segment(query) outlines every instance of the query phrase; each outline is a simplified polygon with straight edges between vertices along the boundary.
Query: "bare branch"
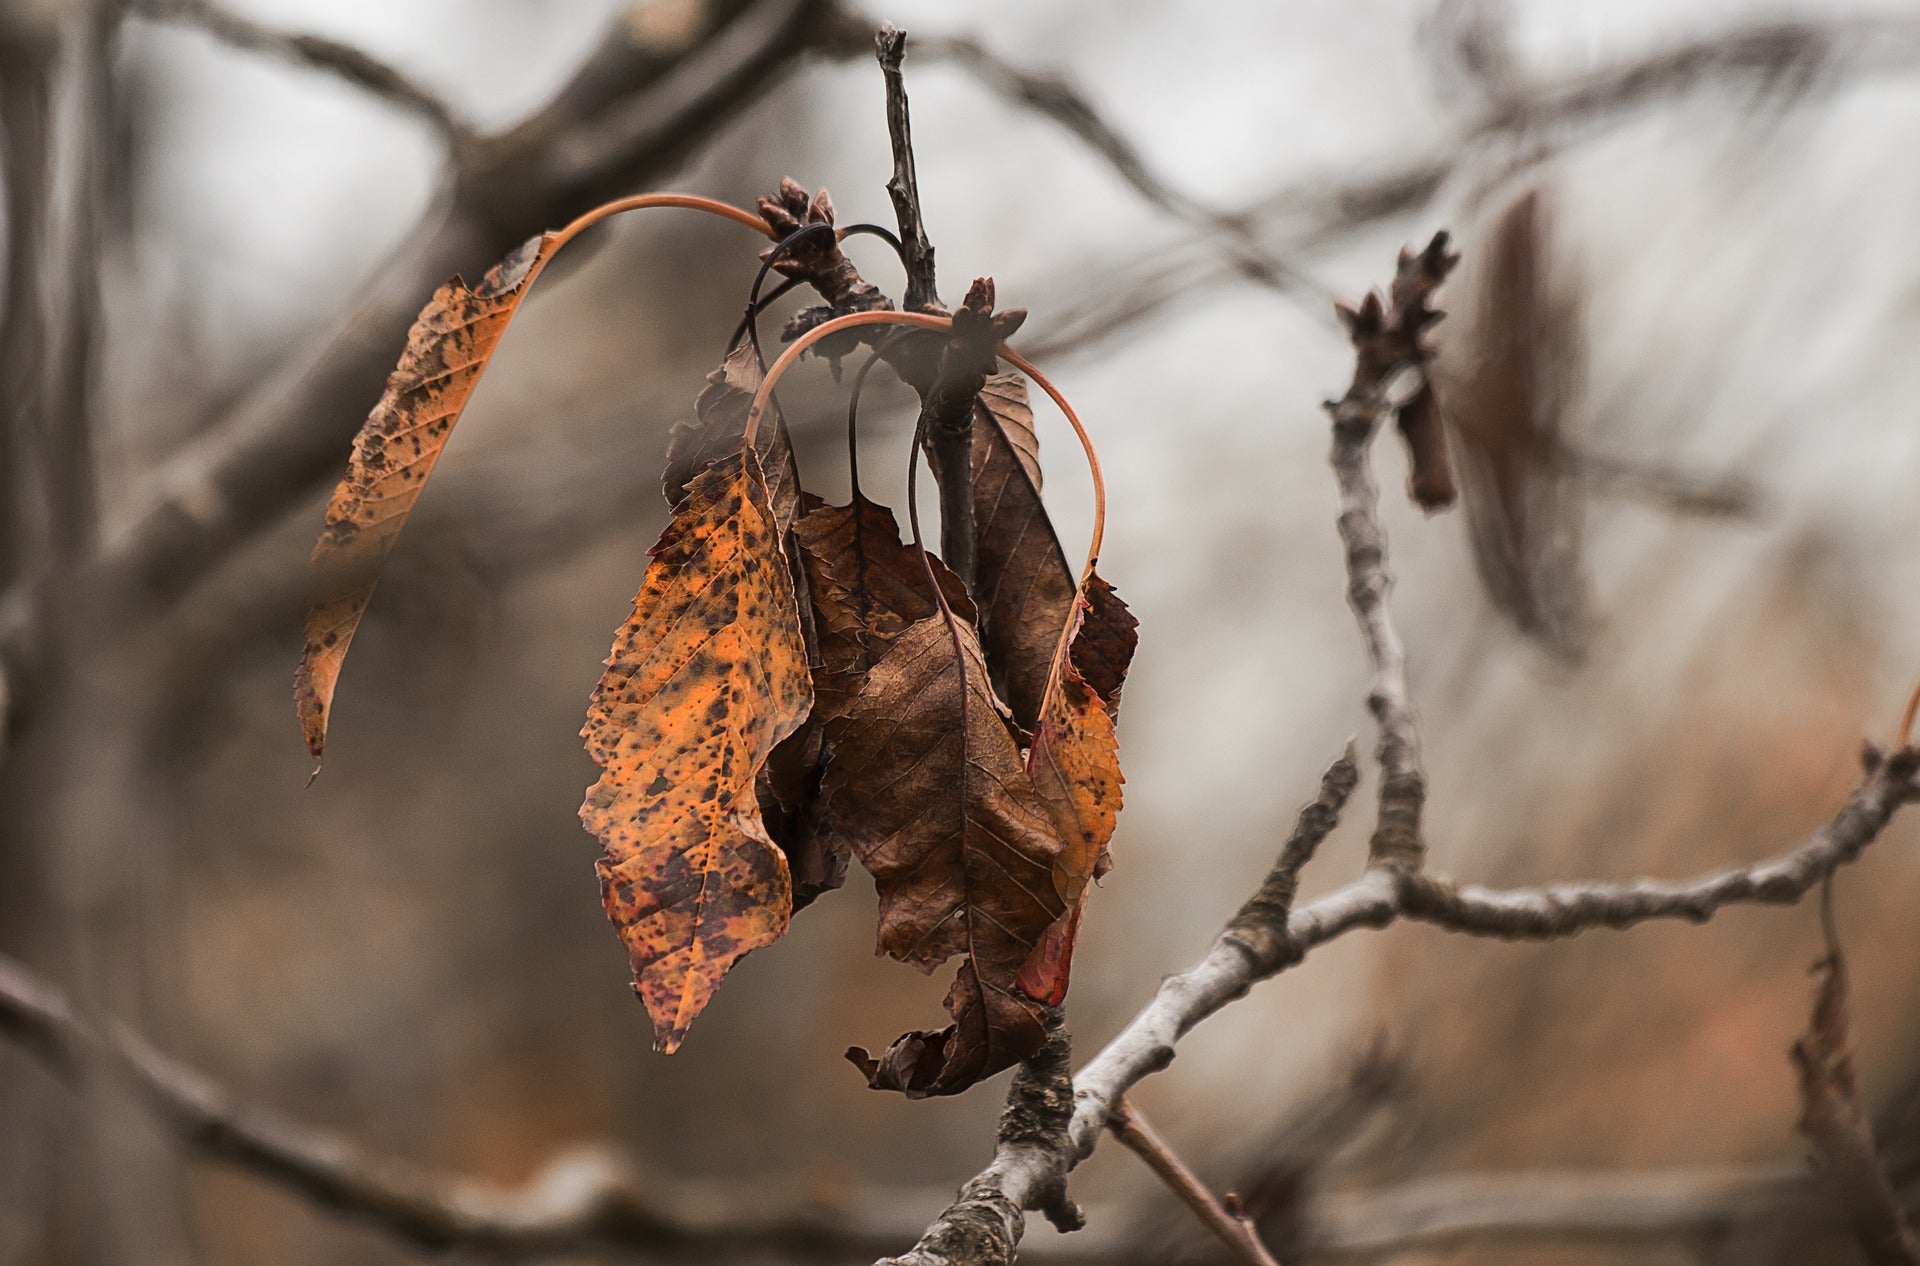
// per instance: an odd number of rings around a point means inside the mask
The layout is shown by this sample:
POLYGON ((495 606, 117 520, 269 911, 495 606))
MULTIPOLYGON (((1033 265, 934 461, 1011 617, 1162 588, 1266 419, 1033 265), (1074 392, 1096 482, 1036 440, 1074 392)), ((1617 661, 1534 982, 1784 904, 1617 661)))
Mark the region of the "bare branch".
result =
MULTIPOLYGON (((1377 752, 1382 771, 1378 821, 1370 845, 1370 863, 1418 871, 1425 853, 1419 826, 1426 788, 1419 762, 1419 741, 1406 678, 1405 653, 1385 601, 1392 581, 1386 568, 1385 541, 1377 517, 1378 490, 1371 472, 1369 447, 1393 406, 1388 394, 1394 379, 1406 368, 1421 369, 1427 357, 1422 335, 1440 316, 1428 304, 1431 295, 1457 261, 1442 232, 1418 255, 1403 250, 1389 300, 1371 293, 1358 309, 1339 308, 1356 350, 1356 370, 1346 395, 1326 406, 1333 419, 1332 463, 1340 489, 1339 531, 1345 548, 1349 602, 1358 621, 1374 675, 1367 702, 1381 732, 1377 752)), ((1416 399, 1432 399, 1423 375, 1416 399)), ((1420 449, 1415 449, 1415 482, 1420 480, 1420 449)))
POLYGON ((1215 240, 1233 273, 1276 291, 1294 291, 1331 301, 1334 292, 1301 266, 1264 247, 1244 217, 1215 210, 1176 187, 1152 167, 1138 148, 1105 119, 1088 97, 1057 74, 1032 72, 1012 65, 975 40, 951 37, 927 42, 926 53, 951 60, 975 76, 984 86, 1018 107, 1033 111, 1056 122, 1108 163, 1118 176, 1150 203, 1215 240))
POLYGON ((1246 1219, 1229 1210, 1190 1169, 1123 1094, 1108 1125, 1118 1139, 1144 1161, 1244 1266, 1279 1266, 1246 1219))
POLYGON ((906 250, 907 282, 902 304, 905 311, 943 311, 936 287, 934 249, 925 230, 912 145, 909 107, 901 67, 907 40, 906 32, 884 22, 875 36, 875 50, 885 81, 887 122, 895 168, 886 186, 897 216, 900 238, 906 250))
POLYGON ((1404 370, 1425 364, 1424 332, 1439 318, 1430 297, 1456 261, 1442 233, 1420 254, 1403 251, 1388 300, 1371 293, 1358 309, 1340 309, 1356 349, 1356 369, 1347 395, 1328 404, 1335 430, 1334 466, 1341 491, 1340 531, 1348 553, 1349 593, 1375 672, 1369 703, 1381 730, 1382 791, 1368 869, 1360 879, 1299 909, 1290 908, 1299 871, 1334 825, 1358 778, 1351 750, 1335 763, 1266 880, 1193 968, 1165 980, 1152 1000, 1073 1080, 1074 1113, 1062 1148, 1002 1149, 908 1257, 888 1266, 1006 1266, 1019 1239, 1019 1211, 1055 1197, 1069 1172, 1094 1150, 1102 1131, 1112 1126, 1134 1084, 1171 1064, 1179 1041, 1200 1022, 1321 945, 1360 927, 1383 928, 1404 917, 1461 933, 1508 940, 1557 940, 1602 927, 1623 929, 1654 918, 1703 922, 1729 903, 1791 904, 1869 847, 1901 805, 1919 798, 1920 749, 1864 750, 1865 778, 1835 818, 1800 847, 1771 861, 1676 882, 1645 878, 1618 883, 1572 883, 1507 891, 1464 886, 1421 872, 1420 813, 1425 795, 1401 646, 1384 606, 1389 580, 1375 509, 1379 497, 1369 467, 1368 446, 1393 407, 1388 387, 1404 370), (943 1234, 963 1209, 996 1209, 995 1235, 958 1240, 943 1234))
POLYGON ((284 32, 258 23, 205 0, 137 0, 136 13, 153 20, 191 26, 234 48, 272 55, 334 77, 429 122, 455 150, 464 150, 473 140, 473 132, 442 99, 395 68, 350 45, 319 36, 284 32))
POLYGON ((1465 1173, 1415 1180, 1385 1189, 1327 1193, 1314 1201, 1296 1251, 1309 1260, 1390 1261, 1418 1252, 1442 1252, 1469 1244, 1513 1243, 1597 1243, 1617 1246, 1706 1240, 1772 1217, 1802 1222, 1819 1216, 1806 1175, 1798 1166, 1639 1170, 1635 1171, 1522 1171, 1511 1173, 1465 1173))
MULTIPOLYGON (((1312 950, 1358 928, 1383 928, 1403 917, 1461 933, 1513 940, 1559 940, 1600 928, 1622 929, 1657 918, 1704 922, 1729 904, 1793 904, 1831 873, 1855 860, 1880 835, 1899 807, 1920 795, 1913 778, 1920 766, 1920 749, 1904 748, 1887 755, 1868 750, 1866 777, 1834 819, 1792 852, 1749 867, 1728 869, 1680 882, 1641 879, 1620 883, 1566 883, 1543 888, 1500 890, 1457 886, 1448 881, 1391 867, 1372 867, 1360 879, 1290 913, 1283 927, 1263 927, 1264 955, 1249 947, 1246 928, 1229 925, 1198 964, 1164 981, 1151 1002, 1074 1077, 1075 1109, 1064 1153, 1054 1158, 1030 1153, 1017 1164, 998 1159, 967 1188, 984 1200, 982 1185, 1019 1208, 1061 1165, 1070 1170, 1091 1153, 1121 1097, 1142 1079, 1171 1065, 1179 1040, 1202 1021, 1312 950)), ((1324 790, 1316 804, 1337 813, 1340 804, 1324 790)), ((922 1256, 913 1266, 961 1260, 922 1256)), ((964 1260, 999 1266, 1007 1257, 964 1260)))
POLYGON ((1011 68, 968 41, 928 41, 925 53, 948 56, 1009 100, 1057 120, 1107 160, 1150 201, 1201 229, 1215 260, 1155 252, 1124 268, 1105 267, 1064 278, 1047 290, 1073 299, 1047 306, 1073 311, 1072 324, 1051 328, 1029 353, 1059 356, 1126 333, 1185 298, 1238 276, 1263 281, 1240 265, 1235 234, 1245 234, 1245 251, 1290 269, 1301 285, 1271 287, 1318 306, 1325 293, 1299 261, 1310 249, 1425 206, 1448 179, 1491 152, 1508 175, 1543 163, 1621 116, 1662 105, 1710 86, 1746 82, 1771 90, 1804 88, 1849 77, 1911 72, 1920 61, 1920 23, 1909 17, 1768 22, 1723 31, 1554 82, 1525 84, 1500 97, 1500 107, 1464 124, 1452 145, 1363 176, 1321 173, 1285 185, 1239 211, 1213 213, 1224 223, 1213 225, 1162 200, 1155 189, 1177 198, 1139 159, 1136 150, 1055 77, 1011 68), (1261 227, 1280 217, 1304 219, 1281 246, 1261 227))
POLYGON ((1011 1262, 1024 1230, 1024 1211, 1041 1209, 1060 1230, 1079 1230, 1085 1219, 1066 1194, 1067 1127, 1074 1114, 1074 1087, 1070 1079, 1070 1047, 1059 1010, 1050 1015, 1048 1041, 1015 1075, 1000 1122, 995 1158, 986 1170, 962 1187, 959 1195, 906 1254, 881 1261, 876 1266, 973 1266, 977 1263, 1011 1262))

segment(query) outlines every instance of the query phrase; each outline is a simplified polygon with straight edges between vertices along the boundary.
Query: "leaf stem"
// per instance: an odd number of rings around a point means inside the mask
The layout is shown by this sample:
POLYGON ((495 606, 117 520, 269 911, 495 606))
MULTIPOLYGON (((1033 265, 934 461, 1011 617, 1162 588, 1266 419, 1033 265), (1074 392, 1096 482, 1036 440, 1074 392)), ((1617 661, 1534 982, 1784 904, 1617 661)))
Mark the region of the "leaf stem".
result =
POLYGON ((850 313, 824 322, 796 338, 767 371, 748 410, 742 439, 743 447, 751 448, 757 435, 758 423, 775 384, 805 350, 831 334, 864 325, 886 325, 907 326, 933 330, 947 330, 952 325, 949 317, 929 314, 880 310, 850 313))

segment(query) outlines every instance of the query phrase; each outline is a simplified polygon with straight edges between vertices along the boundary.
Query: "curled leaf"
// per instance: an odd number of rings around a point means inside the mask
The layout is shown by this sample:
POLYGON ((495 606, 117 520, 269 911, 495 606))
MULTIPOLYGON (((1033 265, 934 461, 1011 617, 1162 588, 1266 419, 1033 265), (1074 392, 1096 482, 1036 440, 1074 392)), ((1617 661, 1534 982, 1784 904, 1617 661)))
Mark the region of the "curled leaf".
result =
POLYGON ((1554 285, 1550 268, 1550 207, 1537 189, 1517 196, 1495 221, 1483 246, 1469 322, 1448 332, 1434 371, 1438 398, 1457 444, 1458 478, 1479 573, 1495 605, 1525 632, 1565 658, 1580 656, 1588 624, 1579 491, 1567 452, 1569 419, 1578 384, 1582 336, 1577 297, 1554 285))
MULTIPOLYGON (((824 757, 869 669, 902 628, 939 610, 919 554, 902 543, 890 510, 856 495, 853 505, 832 508, 809 496, 802 499, 810 505, 791 533, 801 573, 799 588, 809 596, 802 613, 809 631, 816 705, 805 726, 774 751, 769 763, 777 804, 761 797, 772 836, 788 858, 793 878, 795 911, 844 882, 850 849, 820 809, 824 757), (782 795, 780 783, 801 793, 782 795)), ((972 606, 958 580, 934 557, 927 561, 939 577, 948 602, 971 618, 972 606)))
MULTIPOLYGON (((859 496, 847 507, 824 507, 805 516, 795 528, 795 539, 806 570, 819 636, 820 667, 816 670, 817 715, 830 724, 846 714, 872 666, 906 627, 940 611, 919 552, 902 542, 892 510, 859 496)), ((937 557, 928 559, 948 603, 962 619, 972 620, 974 611, 962 585, 937 557)))
POLYGON ((605 906, 628 951, 636 990, 649 1010, 660 1049, 673 1051, 734 962, 785 933, 792 909, 792 884, 786 858, 767 834, 755 786, 773 748, 800 727, 812 704, 807 655, 780 533, 753 455, 743 452, 696 477, 656 547, 629 620, 621 627, 581 732, 589 753, 604 771, 580 809, 583 822, 606 849, 598 865, 605 906))
POLYGON ((825 774, 826 813, 876 880, 880 901, 879 950, 929 971, 956 954, 967 956, 946 1002, 956 1024, 940 1033, 908 1034, 879 1060, 853 1055, 875 1087, 905 1090, 911 1096, 951 1094, 1033 1053, 1044 1038, 1043 1011, 1017 988, 1016 977, 1044 933, 1067 910, 1052 876, 1061 841, 1023 766, 1015 737, 990 688, 983 654, 970 627, 937 616, 916 622, 900 633, 872 671, 849 711, 825 774))
POLYGON ((1038 471, 1037 449, 1024 381, 1017 373, 992 377, 977 399, 972 437, 973 497, 977 553, 975 594, 981 611, 981 640, 996 684, 1022 729, 1031 729, 1037 717, 1061 631, 1077 592, 1074 573, 1045 509, 1035 475, 1038 471))
POLYGON ((295 677, 296 706, 309 750, 318 761, 323 754, 331 707, 343 661, 376 586, 380 571, 505 329, 539 269, 563 239, 557 234, 544 234, 527 241, 470 288, 459 276, 439 288, 415 321, 400 360, 354 442, 348 472, 329 501, 324 530, 312 554, 316 591, 305 622, 305 649, 295 677))
POLYGON ((1821 979, 1807 1033, 1794 1044, 1790 1053, 1799 1075, 1802 1112, 1797 1128, 1810 1142, 1828 1182, 1869 1262, 1877 1266, 1920 1266, 1920 1245, 1909 1227, 1877 1153, 1871 1123, 1860 1106, 1849 1036, 1848 977, 1845 960, 1832 926, 1829 905, 1827 921, 1828 954, 1815 966, 1821 979))
MULTIPOLYGON (((1099 647, 1092 657, 1103 675, 1113 672, 1111 701, 1093 689, 1078 662, 1094 605, 1089 595, 1100 594, 1131 621, 1125 607, 1097 575, 1090 575, 1076 604, 1074 624, 1058 683, 1043 703, 1027 756, 1026 769, 1064 844, 1053 863, 1054 887, 1069 911, 1052 927, 1038 950, 1023 967, 1018 982, 1025 993, 1050 1005, 1058 1005, 1066 994, 1073 947, 1088 884, 1108 869, 1107 847, 1115 829, 1122 800, 1122 782, 1113 712, 1132 647, 1127 640, 1124 657, 1108 658, 1113 647, 1099 647)), ((1108 624, 1097 631, 1104 637, 1120 624, 1109 609, 1108 624)))

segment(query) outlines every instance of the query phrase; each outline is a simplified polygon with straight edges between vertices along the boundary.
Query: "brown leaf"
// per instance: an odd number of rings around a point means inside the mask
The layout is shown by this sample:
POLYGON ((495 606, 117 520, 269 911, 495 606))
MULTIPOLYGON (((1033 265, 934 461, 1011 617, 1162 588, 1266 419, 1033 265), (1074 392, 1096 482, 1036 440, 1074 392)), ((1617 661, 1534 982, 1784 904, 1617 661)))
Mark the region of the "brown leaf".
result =
MULTIPOLYGON (((918 551, 902 542, 891 509, 858 496, 851 506, 819 509, 801 519, 794 533, 806 571, 818 626, 821 666, 816 672, 816 714, 828 721, 845 716, 870 670, 901 630, 936 614, 939 609, 918 551)), ((974 619, 973 605, 956 577, 936 558, 928 559, 951 606, 964 621, 974 619)))
MULTIPOLYGON (((844 882, 850 847, 820 813, 822 763, 829 744, 873 663, 903 628, 938 611, 920 555, 902 543, 891 510, 860 497, 848 507, 830 507, 804 493, 805 512, 791 533, 802 572, 800 588, 808 592, 815 706, 806 726, 775 750, 769 764, 775 777, 778 804, 762 798, 772 836, 788 858, 793 877, 795 911, 844 882), (802 791, 798 796, 781 792, 781 781, 802 791)), ((952 606, 969 620, 974 610, 961 585, 937 558, 928 558, 952 606)))
POLYGON ((1423 380, 1417 390, 1396 412, 1396 424, 1408 449, 1410 469, 1407 495, 1421 508, 1431 513, 1450 507, 1457 500, 1458 490, 1437 396, 1430 380, 1423 380))
POLYGON ((1095 574, 1089 577, 1083 589, 1084 610, 1081 625, 1070 647, 1071 662, 1089 686, 1105 703, 1110 714, 1117 718, 1122 688, 1138 642, 1138 622, 1125 603, 1104 579, 1095 574))
POLYGON ((1920 1249, 1879 1162, 1870 1122, 1859 1105, 1848 1032, 1846 963, 1829 924, 1828 955, 1815 966, 1822 976, 1807 1034, 1794 1044, 1791 1054, 1799 1074, 1802 1111, 1798 1129, 1809 1139, 1834 1192, 1868 1260, 1878 1266, 1920 1266, 1920 1249))
MULTIPOLYGON (((669 439, 663 489, 669 505, 678 505, 694 478, 714 463, 731 459, 739 453, 749 407, 764 375, 752 345, 742 341, 710 375, 696 402, 696 422, 675 424, 669 439)), ((792 527, 802 512, 797 466, 786 428, 771 403, 756 433, 755 447, 761 469, 765 472, 769 503, 783 533, 792 527)))
POLYGON ((582 731, 588 752, 605 770, 580 809, 582 820, 606 848, 598 866, 606 908, 629 952, 636 991, 647 1005, 661 1050, 673 1051, 734 961, 785 933, 793 904, 788 864, 767 833, 756 793, 756 780, 775 745, 799 728, 812 704, 806 651, 780 533, 753 455, 743 453, 696 476, 654 551, 631 616, 619 631, 582 731))
POLYGON ((1565 430, 1579 355, 1579 318, 1574 302, 1548 285, 1548 209, 1539 190, 1530 190, 1514 200, 1490 229, 1469 322, 1446 332, 1435 372, 1439 402, 1458 442, 1458 472, 1478 569, 1493 602, 1522 629, 1564 656, 1578 656, 1585 635, 1586 607, 1581 558, 1581 508, 1566 448, 1565 430))
POLYGON ((916 622, 900 633, 872 671, 848 713, 824 777, 827 812, 876 881, 880 899, 879 950, 929 971, 956 954, 969 956, 946 1000, 956 1025, 940 1034, 909 1034, 878 1061, 857 1057, 875 1087, 901 1089, 914 1096, 954 1093, 1032 1053, 1044 1037, 1042 1009, 1018 991, 1014 980, 1046 929, 1067 910, 1054 884, 1053 865, 1062 845, 1044 805, 1026 774, 1013 733, 992 694, 981 649, 971 629, 938 616, 916 622))
POLYGON ((1034 419, 1024 378, 1018 372, 987 377, 979 393, 979 403, 1002 432, 1036 492, 1043 489, 1043 474, 1040 466, 1038 441, 1034 419))
POLYGON ((977 552, 975 593, 981 610, 981 639, 997 685, 1021 728, 1030 730, 1036 721, 1060 633, 1074 601, 1077 581, 1027 466, 1038 467, 1032 420, 1024 382, 1017 374, 994 378, 995 389, 978 396, 973 434, 973 497, 977 552))
POLYGON ((914 1099, 956 1094, 1036 1053, 1045 1040, 1046 1008, 1015 988, 980 978, 970 958, 961 967, 944 1003, 956 1022, 938 1031, 915 1030, 900 1036, 876 1059, 861 1047, 848 1048, 847 1057, 867 1078, 870 1088, 899 1091, 914 1099))
POLYGON ((400 360, 354 442, 348 472, 329 501, 324 530, 312 554, 316 594, 306 619, 304 653, 295 677, 296 706, 309 750, 317 760, 322 756, 334 694, 344 659, 378 581, 380 570, 495 348, 532 280, 561 239, 548 233, 527 241, 470 288, 459 276, 440 287, 413 324, 400 360))

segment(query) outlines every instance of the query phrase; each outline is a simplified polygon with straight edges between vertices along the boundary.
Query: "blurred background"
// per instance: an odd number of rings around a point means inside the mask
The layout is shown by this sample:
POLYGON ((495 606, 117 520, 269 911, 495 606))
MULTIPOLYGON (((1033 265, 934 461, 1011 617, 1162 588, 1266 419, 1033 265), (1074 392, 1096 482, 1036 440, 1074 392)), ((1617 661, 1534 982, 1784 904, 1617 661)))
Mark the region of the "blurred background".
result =
MULTIPOLYGON (((842 221, 893 222, 874 25, 904 26, 921 190, 948 300, 987 274, 1100 443, 1112 506, 1102 567, 1143 622, 1120 738, 1128 791, 1109 877, 1088 910, 1068 1013, 1084 1056, 1194 957, 1266 871, 1296 809, 1350 734, 1370 742, 1362 651, 1345 604, 1322 400, 1344 389, 1352 358, 1330 306, 1390 277, 1395 249, 1451 227, 1466 259, 1443 294, 1442 369, 1464 504, 1432 518, 1405 504, 1397 442, 1379 444, 1398 615, 1426 745, 1433 867, 1481 883, 1688 873, 1786 850, 1842 803, 1865 735, 1886 742, 1920 659, 1920 249, 1920 4, 1418 0, 838 4, 812 0, 11 0, 0 8, 4 306, 0 336, 0 950, 250 1102, 426 1170, 512 1188, 622 1156, 651 1191, 716 1222, 785 1210, 829 1232, 783 1251, 661 1244, 573 1254, 573 1260, 862 1260, 835 1226, 902 1248, 989 1154, 1000 1086, 930 1103, 869 1092, 840 1052, 935 1020, 945 983, 872 956, 872 888, 859 873, 740 966, 674 1058, 655 1055, 574 814, 594 773, 575 731, 661 524, 663 445, 722 353, 764 243, 701 217, 629 216, 568 253, 516 321, 392 560, 342 681, 325 774, 312 785, 290 699, 311 546, 351 439, 431 290, 614 193, 672 187, 747 204, 786 176, 831 190, 842 221)), ((1834 1214, 1793 1184, 1804 1166, 1788 1045, 1805 1026, 1819 926, 1810 904, 1530 947, 1458 940, 1421 926, 1347 937, 1197 1031, 1137 1101, 1210 1183, 1242 1192, 1284 1261, 1852 1262, 1834 1214), (1645 1229, 1513 1231, 1502 1220, 1581 1186, 1707 1209, 1645 1229), (1393 1240, 1421 1202, 1484 1211, 1479 1231, 1393 1240)), ((0 1263, 408 1263, 422 1251, 267 1180, 202 1160, 113 1077, 63 1078, 9 1043, 0 1052, 0 1263)), ((1895 1187, 1920 1200, 1920 851, 1904 821, 1838 883, 1862 1079, 1895 1187)), ((1081 1246, 1033 1222, 1034 1260, 1213 1261, 1220 1252, 1121 1148, 1105 1147, 1073 1179, 1096 1221, 1081 1246)), ((810 487, 843 501, 842 391, 817 367, 782 384, 810 487)), ((867 393, 863 454, 874 494, 902 497, 913 396, 879 374, 867 393)), ((1078 461, 1054 461, 1047 496, 1070 556, 1090 525, 1078 461)), ((1366 824, 1350 822, 1307 875, 1311 893, 1359 872, 1366 824)), ((848 245, 870 280, 898 294, 893 261, 868 238, 848 245)), ((1043 453, 1074 451, 1056 416, 1041 414, 1043 453)))

